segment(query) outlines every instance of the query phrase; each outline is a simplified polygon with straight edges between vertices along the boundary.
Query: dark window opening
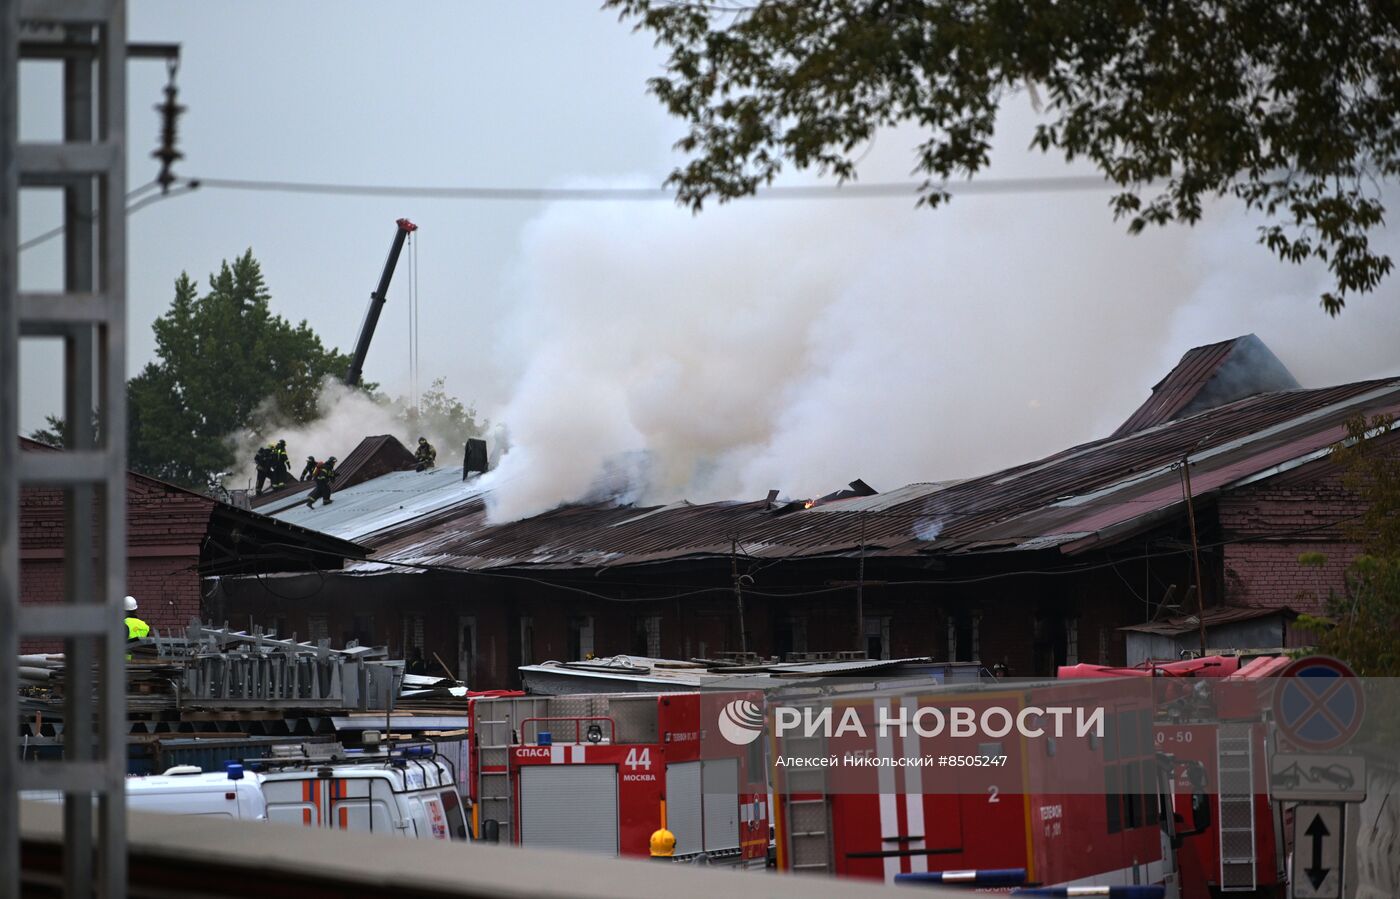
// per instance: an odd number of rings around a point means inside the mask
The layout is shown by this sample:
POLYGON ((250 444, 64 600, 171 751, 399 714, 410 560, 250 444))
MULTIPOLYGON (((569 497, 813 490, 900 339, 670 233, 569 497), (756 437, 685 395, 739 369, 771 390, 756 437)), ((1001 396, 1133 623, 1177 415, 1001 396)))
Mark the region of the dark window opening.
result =
POLYGON ((1144 825, 1156 825, 1159 820, 1159 810, 1158 805, 1159 795, 1156 774, 1156 766, 1155 761, 1143 761, 1141 765, 1142 789, 1143 793, 1142 804, 1145 816, 1144 825))
POLYGON ((1141 789, 1138 764, 1128 764, 1123 766, 1122 774, 1123 804, 1123 827, 1127 829, 1136 828, 1142 824, 1141 789))
POLYGON ((1116 766, 1107 766, 1105 770, 1105 793, 1107 832, 1111 834, 1120 832, 1122 828, 1121 813, 1121 797, 1119 790, 1118 770, 1116 766))

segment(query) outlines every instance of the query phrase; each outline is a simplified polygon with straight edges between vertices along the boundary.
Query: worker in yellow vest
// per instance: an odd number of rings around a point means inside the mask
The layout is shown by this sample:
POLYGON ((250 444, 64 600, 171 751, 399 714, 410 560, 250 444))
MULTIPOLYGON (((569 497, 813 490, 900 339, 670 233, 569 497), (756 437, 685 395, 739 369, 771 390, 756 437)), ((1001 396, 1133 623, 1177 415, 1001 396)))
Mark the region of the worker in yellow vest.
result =
POLYGON ((138 606, 136 599, 128 594, 124 601, 124 608, 126 613, 125 622, 127 630, 127 637, 129 641, 148 637, 150 630, 149 625, 143 620, 133 614, 137 610, 138 606))

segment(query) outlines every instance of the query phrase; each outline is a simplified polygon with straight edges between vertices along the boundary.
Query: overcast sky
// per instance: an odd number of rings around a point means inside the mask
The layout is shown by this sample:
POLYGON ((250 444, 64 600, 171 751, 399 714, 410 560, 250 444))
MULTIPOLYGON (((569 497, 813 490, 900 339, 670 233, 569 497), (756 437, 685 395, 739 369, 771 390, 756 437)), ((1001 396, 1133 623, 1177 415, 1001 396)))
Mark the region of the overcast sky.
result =
MULTIPOLYGON (((779 489, 818 492, 860 475, 877 484, 965 475, 1099 436, 1130 412, 1180 354, 1193 345, 1256 331, 1309 386, 1400 370, 1395 279, 1333 322, 1317 309, 1320 273, 1280 265, 1254 244, 1253 223, 1224 208, 1204 226, 1127 237, 1106 210, 1107 192, 963 198, 932 214, 904 200, 750 201, 695 217, 667 202, 548 203, 306 196, 207 189, 152 205, 130 218, 130 373, 152 358, 151 322, 167 307, 182 269, 201 281, 224 260, 251 248, 262 264, 277 311, 349 350, 399 216, 418 222, 422 381, 445 375, 449 390, 506 425, 532 466, 552 466, 564 454, 591 458, 522 508, 572 490, 597 467, 581 442, 605 452, 660 450, 672 490, 692 495, 779 489)), ((131 0, 130 39, 180 42, 182 176, 409 185, 657 185, 679 160, 670 147, 682 130, 644 90, 662 60, 649 39, 587 1, 388 5, 366 2, 197 4, 131 0)), ((130 186, 151 180, 164 66, 135 60, 130 65, 130 186)), ((408 389, 406 270, 401 267, 364 373, 395 393, 408 389)), ((1024 150, 1034 115, 1024 97, 1009 103, 991 177, 1070 174, 1062 163, 1024 150)), ((21 426, 29 431, 60 406, 59 357, 53 348, 29 345, 22 358, 21 426)), ((58 138, 58 65, 27 62, 22 69, 22 138, 58 138)), ((867 181, 908 178, 914 134, 882 134, 860 169, 867 181)), ((22 287, 58 288, 60 240, 23 254, 22 287)), ((22 201, 22 240, 59 223, 57 194, 26 191, 22 201)))

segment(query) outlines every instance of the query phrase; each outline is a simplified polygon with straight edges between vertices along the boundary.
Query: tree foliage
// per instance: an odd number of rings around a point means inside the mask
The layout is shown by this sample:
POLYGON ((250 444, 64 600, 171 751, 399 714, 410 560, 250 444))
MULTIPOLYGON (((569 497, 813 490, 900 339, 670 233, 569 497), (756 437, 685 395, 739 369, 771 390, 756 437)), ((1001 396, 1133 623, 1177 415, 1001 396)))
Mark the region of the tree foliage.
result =
MULTIPOLYGON (((1367 507, 1352 528, 1352 537, 1361 544, 1363 551, 1348 567, 1346 589, 1329 597, 1325 616, 1301 616, 1299 626, 1319 633, 1318 649, 1347 661, 1359 674, 1380 677, 1400 676, 1400 435, 1391 416, 1382 416, 1367 420, 1360 416, 1348 422, 1348 436, 1333 455, 1344 466, 1346 486, 1364 500, 1367 507)), ((1304 565, 1321 565, 1326 557, 1300 560, 1304 565)))
POLYGON ((296 326, 271 311, 268 292, 259 264, 250 250, 210 276, 208 290, 201 298, 195 282, 184 272, 176 281, 172 307, 154 323, 157 358, 129 383, 130 461, 134 470, 189 487, 204 488, 213 474, 231 468, 234 462, 228 436, 254 426, 273 409, 280 421, 302 423, 315 419, 317 393, 324 378, 343 374, 349 357, 325 346, 304 320, 296 326))
POLYGON ((855 176, 855 152, 882 128, 912 122, 925 136, 916 151, 915 169, 925 177, 920 199, 935 206, 948 196, 942 184, 986 167, 999 106, 1011 93, 1027 89, 1044 109, 1032 146, 1091 161, 1118 190, 1111 207, 1134 234, 1149 225, 1197 221, 1211 197, 1231 197, 1265 217, 1258 239, 1285 261, 1322 260, 1334 279, 1321 304, 1335 316, 1349 294, 1370 291, 1392 269, 1391 259, 1371 247, 1370 236, 1384 221, 1379 182, 1400 172, 1400 5, 1372 0, 1188 0, 1144 3, 1139 0, 991 2, 984 0, 757 0, 752 6, 719 0, 605 0, 670 52, 665 74, 650 81, 650 90, 690 128, 678 146, 691 157, 667 182, 697 212, 707 198, 728 199, 751 194, 789 164, 847 178, 855 176))
MULTIPOLYGON (((485 419, 478 421, 476 407, 466 405, 459 399, 446 393, 445 378, 440 377, 433 380, 431 385, 421 396, 416 409, 401 398, 400 404, 405 410, 401 417, 409 431, 410 448, 415 445, 417 436, 435 435, 439 439, 450 441, 451 451, 461 451, 468 438, 482 436, 490 426, 485 419)), ((449 448, 437 447, 440 453, 449 448)))

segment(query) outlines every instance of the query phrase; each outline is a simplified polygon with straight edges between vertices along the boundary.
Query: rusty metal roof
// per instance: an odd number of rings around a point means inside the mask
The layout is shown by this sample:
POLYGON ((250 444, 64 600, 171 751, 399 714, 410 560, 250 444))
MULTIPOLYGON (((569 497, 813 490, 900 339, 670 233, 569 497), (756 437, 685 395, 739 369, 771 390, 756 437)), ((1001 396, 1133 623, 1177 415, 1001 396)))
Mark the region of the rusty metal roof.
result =
POLYGON ((1249 397, 1187 418, 1070 448, 1046 458, 962 482, 917 484, 876 496, 853 497, 775 514, 764 500, 641 508, 600 504, 566 506, 525 520, 492 525, 487 522, 485 496, 474 496, 426 519, 397 519, 394 529, 353 537, 376 548, 372 559, 349 567, 361 571, 386 570, 385 561, 473 570, 531 567, 596 569, 689 558, 728 557, 736 546, 740 553, 759 558, 802 558, 859 555, 914 556, 1058 549, 1066 555, 1109 544, 1150 527, 1179 510, 1184 500, 1178 463, 1190 454, 1193 493, 1198 499, 1324 457, 1345 434, 1345 421, 1355 413, 1400 412, 1400 380, 1375 380, 1320 389, 1284 391, 1249 397))
POLYGON ((1280 616, 1290 621, 1297 618, 1299 613, 1286 606, 1266 607, 1218 606, 1207 609, 1198 617, 1190 615, 1122 627, 1116 630, 1168 636, 1177 636, 1198 631, 1202 620, 1207 628, 1267 617, 1280 616))
POLYGON ((1163 379, 1153 386, 1151 395, 1111 436, 1118 437, 1262 392, 1298 388, 1298 383, 1277 358, 1254 334, 1190 349, 1163 379))

